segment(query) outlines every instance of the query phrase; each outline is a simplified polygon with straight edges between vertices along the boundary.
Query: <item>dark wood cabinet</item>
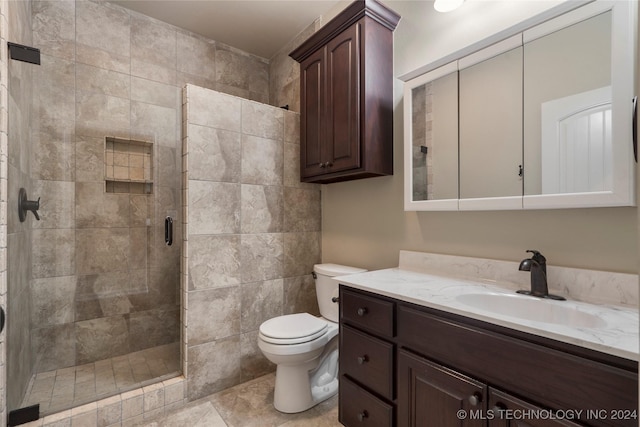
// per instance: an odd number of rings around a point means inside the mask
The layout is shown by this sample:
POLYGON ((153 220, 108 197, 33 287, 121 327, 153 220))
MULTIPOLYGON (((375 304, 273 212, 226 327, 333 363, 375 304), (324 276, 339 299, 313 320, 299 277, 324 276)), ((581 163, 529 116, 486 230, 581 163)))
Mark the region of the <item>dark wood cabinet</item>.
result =
POLYGON ((346 426, 389 427, 394 426, 394 410, 393 405, 377 397, 356 384, 347 377, 340 378, 340 401, 349 403, 339 405, 339 419, 342 424, 346 426))
POLYGON ((347 427, 364 426, 379 426, 391 427, 395 425, 395 357, 396 349, 393 340, 394 333, 395 303, 361 293, 340 289, 339 369, 340 373, 339 389, 339 421, 347 427))
POLYGON ((327 183, 393 174, 393 31, 401 17, 374 0, 359 0, 352 4, 290 54, 300 65, 301 129, 300 170, 302 182, 327 183))
POLYGON ((406 351, 400 350, 398 358, 398 427, 405 427, 518 427, 580 427, 570 420, 579 414, 573 411, 554 412, 532 404, 507 393, 494 389, 475 379, 406 351))
POLYGON ((638 367, 637 362, 504 327, 358 290, 345 286, 340 286, 340 420, 345 426, 374 425, 409 427, 573 427, 583 426, 604 427, 629 427, 638 425, 638 367))
POLYGON ((483 383, 405 351, 401 350, 398 357, 398 427, 485 427, 484 412, 484 401, 487 394, 487 386, 483 383), (475 411, 480 416, 471 416, 471 411, 475 411))
POLYGON ((579 427, 579 425, 571 421, 571 417, 578 414, 572 412, 565 412, 557 414, 556 419, 528 416, 525 420, 523 415, 540 413, 542 408, 524 401, 516 397, 500 391, 491 389, 489 393, 488 407, 492 412, 493 417, 489 423, 490 427, 579 427))

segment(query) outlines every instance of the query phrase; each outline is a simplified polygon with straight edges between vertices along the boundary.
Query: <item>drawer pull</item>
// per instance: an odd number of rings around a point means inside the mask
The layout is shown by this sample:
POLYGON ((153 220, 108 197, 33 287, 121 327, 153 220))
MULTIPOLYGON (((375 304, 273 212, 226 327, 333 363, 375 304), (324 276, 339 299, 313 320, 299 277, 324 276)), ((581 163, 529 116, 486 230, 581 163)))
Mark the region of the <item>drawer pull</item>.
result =
POLYGON ((366 355, 360 356, 357 358, 358 364, 362 365, 367 362, 369 361, 368 355, 364 354, 366 355))
POLYGON ((360 307, 362 308, 358 308, 357 313, 358 315, 362 317, 362 316, 366 315, 368 311, 366 307, 360 307))
POLYGON ((480 404, 482 401, 482 394, 478 392, 474 392, 469 398, 469 402, 472 406, 476 406, 480 404))
POLYGON ((368 412, 365 410, 358 414, 358 420, 363 423, 364 419, 368 418, 368 412))

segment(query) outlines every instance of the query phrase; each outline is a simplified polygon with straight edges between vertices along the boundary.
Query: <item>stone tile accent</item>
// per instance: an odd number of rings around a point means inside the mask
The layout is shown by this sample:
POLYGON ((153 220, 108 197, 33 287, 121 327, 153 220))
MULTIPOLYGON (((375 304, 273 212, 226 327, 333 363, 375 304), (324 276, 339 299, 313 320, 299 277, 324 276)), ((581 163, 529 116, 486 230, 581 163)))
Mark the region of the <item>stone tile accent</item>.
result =
POLYGON ((197 35, 178 30, 177 35, 177 68, 179 72, 195 76, 199 76, 215 84, 216 43, 197 35))
POLYGON ((241 286, 241 320, 242 332, 256 331, 263 322, 274 317, 282 315, 283 311, 283 279, 265 281, 250 283, 243 283, 241 286))
POLYGON ((189 179, 226 182, 240 182, 241 168, 241 133, 197 125, 189 123, 189 149, 191 154, 190 159, 191 172, 189 179))
POLYGON ((38 278, 62 276, 67 276, 75 274, 76 260, 75 261, 76 249, 75 234, 73 229, 37 229, 32 232, 33 239, 32 248, 32 278, 38 278))
POLYGON ((260 103, 243 101, 242 104, 242 132, 246 135, 250 135, 272 140, 283 141, 284 137, 284 110, 260 103))
POLYGON ((242 140, 242 167, 241 182, 247 184, 274 185, 282 186, 283 181, 283 144, 281 140, 274 140, 248 135, 243 135, 242 140))
POLYGON ((320 192, 314 188, 285 188, 284 195, 285 203, 288 208, 285 210, 284 221, 284 231, 291 232, 319 232, 321 229, 321 207, 320 192))
POLYGON ((315 287, 315 281, 309 273, 308 275, 286 278, 284 280, 284 286, 283 291, 284 295, 283 308, 283 314, 289 314, 305 312, 318 316, 320 315, 315 287))
POLYGON ((252 282, 277 278, 282 277, 283 271, 283 235, 279 233, 272 234, 242 234, 241 242, 242 282, 252 282))
POLYGON ((187 324, 190 346, 209 342, 240 334, 240 314, 237 308, 240 304, 241 297, 239 286, 203 290, 190 293, 187 324))
POLYGON ((190 208, 188 222, 193 226, 194 234, 221 234, 238 233, 240 226, 240 217, 239 213, 240 199, 240 184, 210 182, 208 181, 191 181, 189 188, 189 196, 188 203, 190 208), (211 197, 215 194, 215 198, 211 197))
POLYGON ((300 276, 310 274, 313 270, 313 265, 317 263, 321 252, 321 239, 320 232, 302 232, 298 233, 284 233, 284 276, 289 277, 300 276))
MULTIPOLYGON (((283 228, 283 210, 285 205, 283 199, 283 188, 279 186, 253 185, 248 185, 242 184, 241 189, 241 229, 242 233, 268 233, 281 232, 283 228)), ((289 211, 284 211, 285 215, 289 211)))
POLYGON ((194 235, 190 237, 190 258, 192 262, 189 266, 189 290, 198 290, 236 285, 241 284, 240 235, 194 235))
POLYGON ((195 346, 189 346, 188 350, 189 370, 189 376, 187 380, 187 399, 193 400, 230 387, 240 382, 240 336, 237 335, 195 346))

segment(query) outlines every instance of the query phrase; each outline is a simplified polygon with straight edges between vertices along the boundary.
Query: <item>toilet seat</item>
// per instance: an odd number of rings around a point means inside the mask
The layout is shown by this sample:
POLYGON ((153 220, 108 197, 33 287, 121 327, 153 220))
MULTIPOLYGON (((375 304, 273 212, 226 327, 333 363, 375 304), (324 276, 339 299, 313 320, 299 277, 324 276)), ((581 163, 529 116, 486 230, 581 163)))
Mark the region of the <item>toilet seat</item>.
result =
POLYGON ((259 330, 261 339, 271 344, 286 345, 298 344, 315 340, 328 332, 328 324, 326 320, 311 315, 307 313, 298 313, 296 314, 279 316, 268 320, 261 324, 259 330))

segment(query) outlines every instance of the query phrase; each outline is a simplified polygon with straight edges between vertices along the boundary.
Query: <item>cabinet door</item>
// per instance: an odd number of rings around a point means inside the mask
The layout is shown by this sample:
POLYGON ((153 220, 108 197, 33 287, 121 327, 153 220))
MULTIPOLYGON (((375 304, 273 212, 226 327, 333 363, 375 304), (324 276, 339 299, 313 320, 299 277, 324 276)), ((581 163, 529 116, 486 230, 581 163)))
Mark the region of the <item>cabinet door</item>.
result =
POLYGON ((486 421, 483 416, 486 405, 484 401, 487 389, 486 385, 459 373, 402 350, 398 357, 398 427, 484 427, 486 421))
POLYGON ((301 104, 303 113, 301 117, 301 125, 300 170, 302 178, 319 175, 326 170, 320 166, 324 163, 323 142, 325 135, 324 121, 326 112, 325 105, 325 50, 321 49, 301 63, 301 104))
POLYGON ((489 427, 578 427, 580 426, 567 419, 574 415, 580 415, 576 412, 558 412, 556 418, 565 418, 563 419, 551 419, 547 416, 550 412, 503 392, 492 389, 490 390, 489 407, 493 414, 493 419, 489 421, 489 427))
POLYGON ((356 23, 344 31, 327 44, 327 134, 326 159, 329 163, 326 168, 329 173, 358 168, 361 164, 360 127, 360 69, 359 61, 360 55, 360 23, 356 23))

